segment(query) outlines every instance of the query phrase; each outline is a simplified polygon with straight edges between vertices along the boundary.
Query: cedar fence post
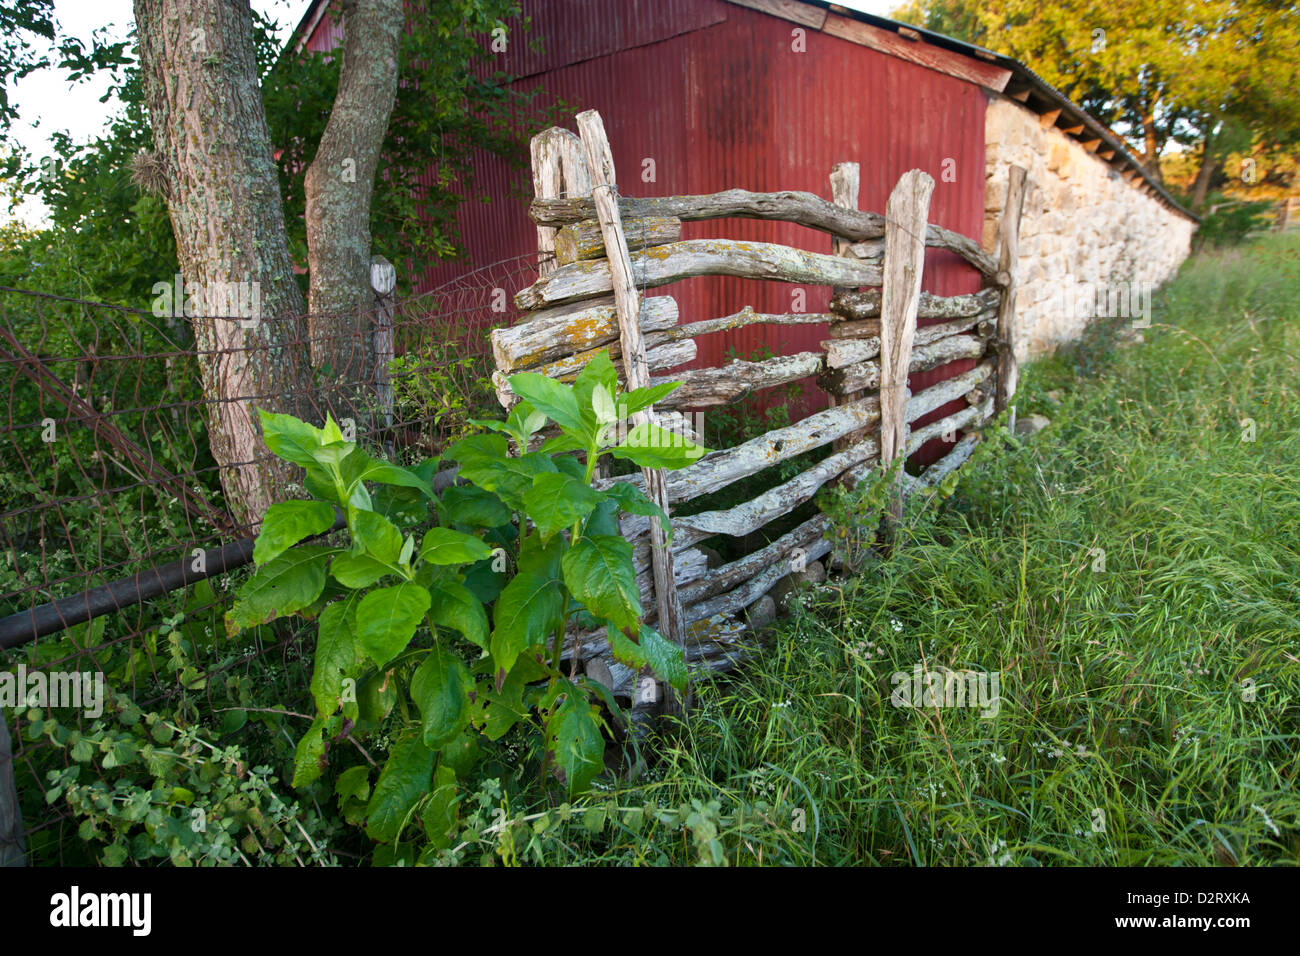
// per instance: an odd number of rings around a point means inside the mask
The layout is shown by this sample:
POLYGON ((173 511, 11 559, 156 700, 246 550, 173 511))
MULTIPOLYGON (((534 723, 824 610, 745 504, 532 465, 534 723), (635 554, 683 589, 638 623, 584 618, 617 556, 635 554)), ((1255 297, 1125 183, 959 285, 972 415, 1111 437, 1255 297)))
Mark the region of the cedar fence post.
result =
MULTIPOLYGON (((617 200, 614 163, 601 116, 596 110, 589 110, 577 115, 576 120, 586 157, 591 189, 609 263, 619 327, 626 383, 629 390, 650 386, 650 377, 640 323, 640 296, 636 288, 630 257, 617 200)), ((652 567, 659 629, 666 638, 681 646, 685 646, 685 629, 674 573, 673 555, 660 522, 652 519, 650 523, 652 567)), ((670 506, 663 469, 643 468, 647 496, 667 514, 670 506)), ((654 421, 653 408, 648 408, 631 417, 632 425, 654 421)), ((676 706, 671 686, 664 685, 665 709, 674 710, 676 706)), ((639 686, 633 704, 633 719, 645 705, 639 686)))
MULTIPOLYGON (((534 192, 537 199, 552 199, 585 197, 591 194, 591 184, 581 142, 574 133, 559 127, 551 127, 533 136, 530 143, 534 192)), ((537 225, 539 259, 538 276, 542 278, 554 271, 558 264, 555 257, 555 241, 559 230, 555 227, 537 225)))
MULTIPOLYGON (((935 182, 926 172, 914 169, 901 176, 887 201, 881 309, 880 460, 882 467, 888 468, 895 459, 905 454, 908 430, 906 419, 908 373, 919 304, 928 210, 935 182)), ((903 514, 902 484, 896 484, 891 494, 888 526, 896 526, 903 514)))
POLYGON ((997 340, 998 364, 994 414, 1000 414, 1008 408, 1016 390, 1018 375, 1018 369, 1015 351, 1015 301, 1017 292, 1019 267, 1018 237, 1021 214, 1026 190, 1026 170, 1018 166, 1010 166, 1007 194, 999 229, 998 283, 1002 286, 997 319, 997 340))

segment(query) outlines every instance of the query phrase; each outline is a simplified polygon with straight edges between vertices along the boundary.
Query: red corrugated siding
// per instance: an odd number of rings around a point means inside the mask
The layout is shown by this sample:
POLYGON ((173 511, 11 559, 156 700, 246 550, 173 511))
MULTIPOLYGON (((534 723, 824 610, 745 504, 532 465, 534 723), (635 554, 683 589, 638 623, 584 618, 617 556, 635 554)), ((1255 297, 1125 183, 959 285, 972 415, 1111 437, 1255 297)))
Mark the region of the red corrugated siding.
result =
MULTIPOLYGON (((861 208, 883 212, 890 189, 905 170, 920 167, 936 178, 930 220, 974 238, 981 235, 984 191, 984 93, 974 85, 809 29, 804 53, 791 51, 793 23, 716 0, 581 2, 577 0, 523 0, 545 54, 522 53, 506 67, 538 74, 518 82, 520 88, 542 87, 579 110, 593 108, 603 113, 624 195, 707 193, 737 186, 759 191, 798 189, 829 196, 828 174, 835 162, 851 160, 861 163, 861 208), (641 173, 645 159, 653 159, 657 180, 643 183, 641 173)), ((535 231, 527 217, 528 174, 482 156, 476 161, 477 183, 493 201, 467 204, 459 215, 471 268, 535 250, 535 231)), ((728 314, 750 304, 760 311, 790 311, 791 285, 705 277, 655 291, 676 296, 684 322, 728 314)), ((700 338, 697 366, 725 364, 729 349, 744 356, 764 346, 778 353, 818 349, 825 327, 756 327, 700 338)), ((785 223, 728 220, 685 224, 686 238, 720 236, 783 243, 815 251, 830 251, 827 235, 785 223)), ((922 288, 945 296, 979 289, 978 274, 955 256, 932 251, 928 257, 922 288)), ((970 360, 912 376, 913 391, 972 367, 970 360)), ((420 287, 427 290, 466 271, 465 264, 446 264, 428 271, 420 287)), ((805 288, 805 311, 824 311, 830 290, 805 288)), ((942 450, 936 442, 917 457, 923 463, 942 450)), ((825 403, 816 387, 805 389, 814 407, 825 403)), ((962 406, 954 402, 923 420, 934 420, 962 406)))

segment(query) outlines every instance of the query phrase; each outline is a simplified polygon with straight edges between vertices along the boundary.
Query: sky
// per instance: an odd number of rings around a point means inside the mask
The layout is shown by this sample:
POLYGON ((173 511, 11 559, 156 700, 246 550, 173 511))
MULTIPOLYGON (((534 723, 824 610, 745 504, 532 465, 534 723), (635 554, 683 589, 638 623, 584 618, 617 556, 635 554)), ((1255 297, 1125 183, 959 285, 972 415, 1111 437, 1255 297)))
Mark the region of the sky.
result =
MULTIPOLYGON (((109 86, 107 77, 91 77, 76 83, 69 83, 60 70, 48 69, 35 72, 16 84, 11 99, 18 109, 20 118, 13 126, 10 137, 38 158, 50 154, 50 135, 57 131, 67 132, 75 142, 86 142, 104 131, 108 117, 117 111, 115 102, 100 103, 109 86)), ((108 28, 111 39, 125 39, 133 21, 132 0, 55 0, 55 14, 64 31, 88 43, 95 28, 108 28)), ((252 0, 253 9, 277 22, 282 42, 300 20, 311 0, 252 0)), ((844 6, 880 15, 885 15, 902 0, 838 0, 844 6)), ((44 218, 44 208, 33 199, 22 206, 15 216, 34 226, 44 218)))

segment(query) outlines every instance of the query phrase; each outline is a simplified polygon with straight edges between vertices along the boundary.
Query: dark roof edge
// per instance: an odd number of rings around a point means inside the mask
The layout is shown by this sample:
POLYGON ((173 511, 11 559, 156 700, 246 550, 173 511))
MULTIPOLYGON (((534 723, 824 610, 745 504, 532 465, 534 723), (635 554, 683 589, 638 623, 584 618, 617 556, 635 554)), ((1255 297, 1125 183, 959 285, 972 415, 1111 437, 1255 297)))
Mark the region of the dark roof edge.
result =
MULTIPOLYGON (((798 0, 803 3, 895 33, 902 27, 915 31, 926 42, 946 50, 1000 66, 1010 72, 1030 93, 1048 104, 1045 110, 1057 109, 1074 121, 1071 125, 1083 125, 1086 130, 1127 161, 1168 207, 1196 223, 1202 220, 1174 199, 1160 183, 1153 179, 1146 167, 1135 157, 1121 138, 1018 60, 954 38, 895 20, 847 8, 827 0, 798 0)), ((1109 166, 1113 162, 1098 159, 1109 166)))

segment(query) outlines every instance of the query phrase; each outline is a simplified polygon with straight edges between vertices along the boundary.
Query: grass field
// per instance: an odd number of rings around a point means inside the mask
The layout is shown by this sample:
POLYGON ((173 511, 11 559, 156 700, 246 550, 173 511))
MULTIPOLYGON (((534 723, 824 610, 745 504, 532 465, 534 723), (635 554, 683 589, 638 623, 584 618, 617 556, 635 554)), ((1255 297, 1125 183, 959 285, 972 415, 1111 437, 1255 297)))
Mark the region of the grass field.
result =
POLYGON ((1121 342, 1125 321, 1099 322, 1078 345, 1023 369, 1018 411, 1046 413, 1053 425, 1022 443, 1013 440, 967 467, 954 495, 938 507, 912 509, 901 547, 857 577, 803 594, 803 610, 777 631, 765 654, 733 678, 701 685, 697 710, 660 743, 661 753, 636 783, 614 785, 574 827, 534 813, 497 852, 509 859, 561 862, 967 865, 1234 865, 1295 863, 1300 856, 1300 747, 1300 241, 1275 237, 1239 250, 1198 256, 1158 295, 1145 342, 1121 342), (997 674, 999 702, 992 708, 893 706, 894 674, 919 666, 997 674))

